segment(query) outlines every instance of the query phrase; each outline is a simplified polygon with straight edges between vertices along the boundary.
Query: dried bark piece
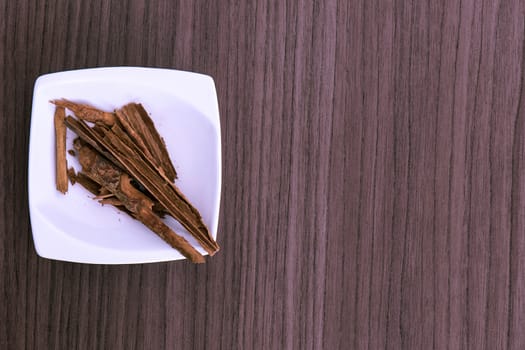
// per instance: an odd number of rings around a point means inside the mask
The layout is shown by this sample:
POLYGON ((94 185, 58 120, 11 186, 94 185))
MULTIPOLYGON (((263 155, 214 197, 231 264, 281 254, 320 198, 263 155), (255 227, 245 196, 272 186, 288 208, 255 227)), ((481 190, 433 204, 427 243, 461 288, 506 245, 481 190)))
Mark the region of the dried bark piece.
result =
POLYGON ((90 122, 97 123, 102 123, 106 125, 113 125, 115 122, 115 117, 114 113, 102 111, 94 107, 90 106, 86 104, 82 104, 73 102, 66 99, 58 99, 58 100, 49 101, 57 106, 71 110, 79 119, 90 122))
MULTIPOLYGON (((113 197, 115 196, 111 193, 106 193, 101 195, 102 194, 97 195, 94 199, 102 199, 100 200, 111 198, 109 197, 113 197)), ((105 189, 104 187, 103 189, 105 189)))
POLYGON ((117 117, 126 131, 140 148, 160 171, 164 175, 172 182, 178 177, 168 152, 164 141, 157 131, 151 118, 141 104, 134 103, 130 103, 115 111, 117 117))
POLYGON ((106 204, 115 206, 116 207, 122 207, 123 205, 122 201, 121 201, 117 198, 115 196, 111 196, 113 197, 106 198, 99 200, 99 203, 103 205, 107 205, 106 204))
POLYGON ((91 193, 95 195, 97 195, 100 190, 101 186, 92 180, 84 174, 80 172, 76 174, 72 173, 68 173, 70 181, 74 184, 78 183, 85 188, 91 193))
POLYGON ((71 183, 73 186, 76 182, 76 173, 74 168, 72 167, 70 167, 67 171, 67 176, 71 182, 71 183))
POLYGON ((56 107, 54 117, 55 136, 56 170, 56 186, 57 190, 64 194, 68 189, 67 165, 66 156, 66 136, 65 113, 65 109, 62 107, 56 107))
POLYGON ((70 128, 89 144, 119 167, 127 172, 142 184, 147 190, 168 212, 172 216, 177 220, 197 239, 199 243, 210 255, 214 255, 219 249, 218 245, 211 236, 198 211, 194 208, 173 183, 166 180, 153 166, 131 147, 129 146, 110 129, 99 127, 96 132, 82 121, 76 120, 74 118, 68 117, 65 124, 70 128))
POLYGON ((149 198, 134 187, 131 183, 131 178, 124 172, 87 145, 83 145, 78 149, 79 153, 79 160, 86 175, 99 184, 113 193, 118 200, 122 203, 132 216, 139 220, 174 248, 178 250, 186 257, 194 263, 201 263, 205 262, 204 257, 182 237, 178 235, 162 222, 162 220, 152 211, 153 203, 149 198))
POLYGON ((145 127, 145 132, 148 136, 147 140, 151 140, 151 146, 154 151, 154 153, 158 158, 166 175, 172 182, 177 178, 177 174, 168 152, 164 139, 160 135, 155 127, 153 120, 149 116, 149 115, 140 102, 139 104, 133 104, 130 106, 134 107, 142 119, 143 123, 145 127))
MULTIPOLYGON (((110 201, 110 197, 105 197, 103 200, 99 201, 102 204, 110 204, 114 206, 118 209, 130 215, 132 215, 109 191, 91 179, 86 175, 82 172, 76 173, 74 168, 68 168, 68 176, 70 180, 73 185, 78 183, 91 193, 97 197, 97 196, 109 194, 116 201, 110 201)), ((75 140, 75 145, 79 146, 80 139, 75 140)))
POLYGON ((97 196, 98 198, 102 198, 108 195, 111 195, 111 192, 107 189, 103 187, 101 187, 99 191, 99 194, 97 196))

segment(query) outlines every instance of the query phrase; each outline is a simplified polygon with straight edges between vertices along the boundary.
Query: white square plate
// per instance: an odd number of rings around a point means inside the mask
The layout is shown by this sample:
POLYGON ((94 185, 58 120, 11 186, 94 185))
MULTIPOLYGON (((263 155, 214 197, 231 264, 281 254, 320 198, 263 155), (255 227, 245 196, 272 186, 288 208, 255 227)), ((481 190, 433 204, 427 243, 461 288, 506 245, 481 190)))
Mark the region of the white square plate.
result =
MULTIPOLYGON (((167 69, 128 67, 110 67, 61 72, 40 76, 35 83, 32 109, 29 154, 28 184, 30 214, 33 236, 37 253, 44 258, 75 262, 105 264, 121 264, 155 262, 183 259, 184 257, 142 224, 109 205, 103 206, 93 199, 93 195, 79 185, 70 185, 67 195, 60 194, 55 187, 54 128, 53 124, 54 106, 48 101, 61 98, 90 104, 101 109, 111 111, 130 102, 142 103, 149 113, 165 142, 179 177, 176 184, 200 212, 213 237, 217 235, 221 181, 221 153, 219 113, 215 86, 212 78, 201 74, 167 69)), ((164 221, 176 232, 183 236, 203 254, 204 249, 170 216, 164 221)), ((68 154, 68 165, 81 169, 76 159, 68 154)), ((68 129, 67 140, 68 149, 72 149, 72 141, 75 135, 68 129)))

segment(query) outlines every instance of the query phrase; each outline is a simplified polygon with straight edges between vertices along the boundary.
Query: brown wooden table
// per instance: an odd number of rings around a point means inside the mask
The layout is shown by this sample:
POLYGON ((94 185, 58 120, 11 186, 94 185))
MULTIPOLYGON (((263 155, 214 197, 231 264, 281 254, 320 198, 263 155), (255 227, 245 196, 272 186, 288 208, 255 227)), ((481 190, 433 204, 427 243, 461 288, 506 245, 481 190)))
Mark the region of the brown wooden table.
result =
POLYGON ((384 1, 377 0, 277 1, 18 1, 0 0, 0 295, 0 349, 525 349, 525 183, 524 2, 508 0, 384 1), (123 65, 163 67, 207 73, 215 78, 220 106, 223 149, 223 186, 218 240, 223 250, 201 267, 182 262, 121 266, 97 266, 51 261, 37 257, 32 241, 27 202, 27 153, 33 83, 39 75, 68 69, 123 65))

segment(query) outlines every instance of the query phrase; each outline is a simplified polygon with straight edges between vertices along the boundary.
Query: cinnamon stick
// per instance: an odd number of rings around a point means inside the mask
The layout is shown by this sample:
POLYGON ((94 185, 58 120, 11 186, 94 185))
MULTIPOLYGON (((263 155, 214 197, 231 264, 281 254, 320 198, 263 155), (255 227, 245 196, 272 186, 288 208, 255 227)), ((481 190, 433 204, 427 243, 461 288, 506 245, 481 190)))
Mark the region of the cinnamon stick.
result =
POLYGON ((102 111, 94 107, 84 104, 76 103, 72 101, 65 99, 59 99, 50 101, 58 107, 66 108, 72 111, 78 118, 89 122, 98 123, 102 123, 106 125, 113 125, 115 121, 115 117, 114 113, 102 111))
POLYGON ((178 177, 170 158, 164 141, 156 129, 153 122, 146 111, 141 104, 133 103, 129 103, 120 109, 116 110, 116 115, 126 131, 140 148, 153 162, 158 169, 163 174, 172 182, 178 177))
POLYGON ((140 102, 139 104, 132 104, 136 109, 141 118, 143 123, 146 128, 150 140, 153 140, 150 144, 159 160, 164 170, 166 175, 172 182, 177 178, 177 174, 168 152, 164 139, 160 135, 155 127, 153 122, 149 115, 140 102))
POLYGON ((62 107, 57 107, 54 116, 55 138, 56 167, 56 186, 57 190, 64 194, 68 189, 67 167, 66 154, 66 137, 65 114, 65 109, 62 107))

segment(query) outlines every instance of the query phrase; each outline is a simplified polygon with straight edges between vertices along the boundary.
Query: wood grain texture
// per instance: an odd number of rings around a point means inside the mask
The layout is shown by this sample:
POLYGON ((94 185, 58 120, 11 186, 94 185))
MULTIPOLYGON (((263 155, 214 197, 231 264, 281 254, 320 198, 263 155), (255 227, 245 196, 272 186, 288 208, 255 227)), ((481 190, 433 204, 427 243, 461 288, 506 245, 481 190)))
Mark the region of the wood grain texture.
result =
POLYGON ((22 1, 0 0, 0 187, 0 349, 511 349, 525 349, 525 175, 525 92, 525 4, 519 0, 403 1, 358 0, 228 1, 22 1), (69 69, 117 65, 157 66, 201 72, 215 77, 220 107, 223 149, 223 186, 218 240, 223 249, 203 267, 183 262, 122 266, 98 266, 49 261, 36 256, 32 241, 27 202, 27 157, 32 90, 35 79, 41 74, 69 69))

